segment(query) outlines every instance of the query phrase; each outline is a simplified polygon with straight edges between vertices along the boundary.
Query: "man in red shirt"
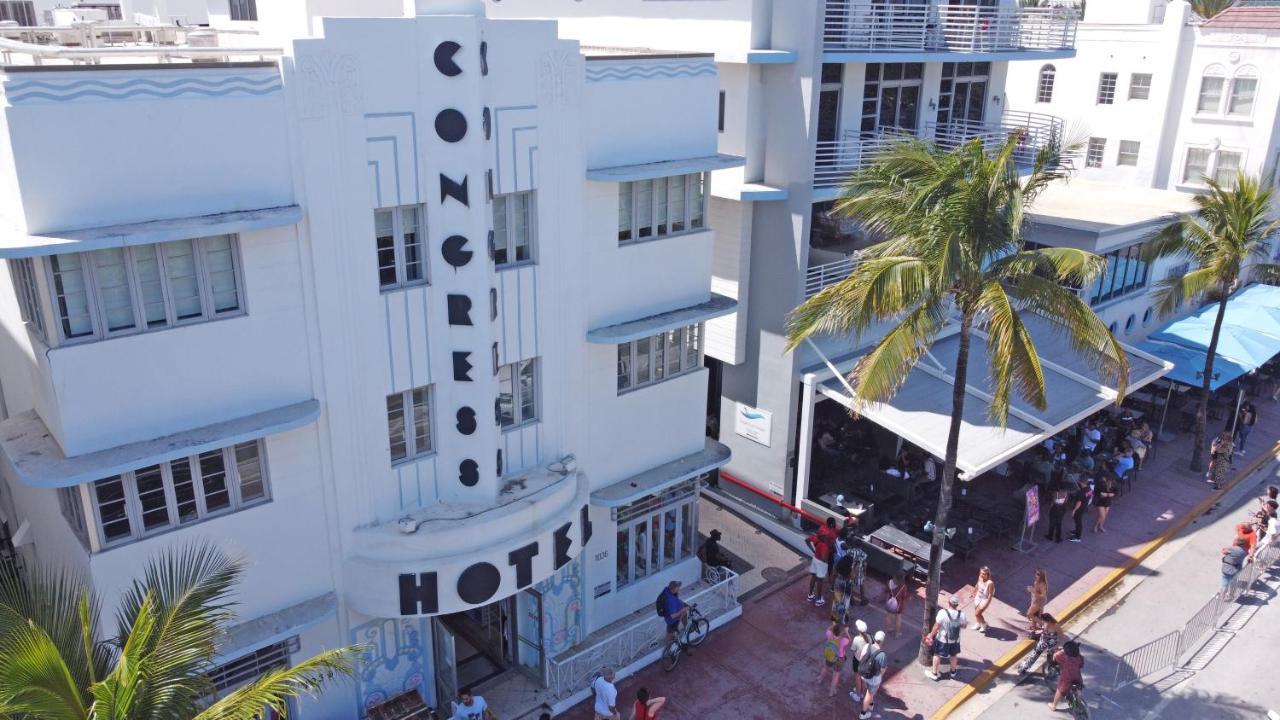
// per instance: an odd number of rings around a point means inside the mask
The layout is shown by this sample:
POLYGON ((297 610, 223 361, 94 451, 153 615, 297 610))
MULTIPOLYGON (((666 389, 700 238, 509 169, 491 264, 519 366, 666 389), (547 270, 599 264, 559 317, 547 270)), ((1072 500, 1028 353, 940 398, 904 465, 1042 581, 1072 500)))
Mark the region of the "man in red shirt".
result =
POLYGON ((810 568, 811 578, 807 600, 817 606, 822 606, 826 602, 823 596, 823 585, 830 572, 830 562, 831 554, 837 534, 835 518, 827 518, 826 523, 805 541, 812 553, 810 568))

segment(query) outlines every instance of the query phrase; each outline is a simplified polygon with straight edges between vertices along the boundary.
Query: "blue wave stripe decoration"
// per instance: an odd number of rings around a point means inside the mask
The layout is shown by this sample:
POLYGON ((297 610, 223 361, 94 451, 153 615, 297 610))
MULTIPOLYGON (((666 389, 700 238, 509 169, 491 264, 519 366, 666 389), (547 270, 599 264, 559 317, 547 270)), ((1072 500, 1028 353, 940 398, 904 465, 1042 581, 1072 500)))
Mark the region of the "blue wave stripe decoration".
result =
POLYGON ((123 100, 137 98, 156 98, 165 99, 188 95, 207 97, 219 97, 236 94, 251 95, 264 95, 281 91, 282 85, 279 76, 272 75, 256 77, 236 76, 221 78, 181 78, 164 81, 147 78, 134 78, 116 82, 104 80, 84 80, 67 83, 59 83, 37 80, 10 82, 5 87, 5 95, 13 105, 33 101, 64 102, 87 98, 111 100, 123 100))
POLYGON ((694 63, 631 65, 622 65, 611 63, 588 63, 585 79, 589 82, 662 79, 709 76, 714 76, 718 73, 714 62, 694 63))

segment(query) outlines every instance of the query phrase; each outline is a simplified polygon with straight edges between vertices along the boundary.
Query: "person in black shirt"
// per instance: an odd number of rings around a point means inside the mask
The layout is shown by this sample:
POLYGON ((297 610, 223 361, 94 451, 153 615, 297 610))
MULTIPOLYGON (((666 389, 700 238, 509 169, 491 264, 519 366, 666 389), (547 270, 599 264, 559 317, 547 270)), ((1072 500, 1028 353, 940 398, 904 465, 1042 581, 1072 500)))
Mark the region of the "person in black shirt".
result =
POLYGON ((1074 530, 1069 540, 1073 542, 1081 542, 1083 530, 1083 519, 1091 500, 1092 490, 1087 479, 1082 475, 1078 475, 1075 484, 1067 503, 1072 510, 1072 516, 1074 523, 1074 530))
POLYGON ((702 558, 704 563, 709 567, 728 567, 730 564, 727 557, 724 556, 719 546, 719 542, 722 536, 718 529, 714 529, 710 532, 708 540, 704 544, 702 550, 702 558))

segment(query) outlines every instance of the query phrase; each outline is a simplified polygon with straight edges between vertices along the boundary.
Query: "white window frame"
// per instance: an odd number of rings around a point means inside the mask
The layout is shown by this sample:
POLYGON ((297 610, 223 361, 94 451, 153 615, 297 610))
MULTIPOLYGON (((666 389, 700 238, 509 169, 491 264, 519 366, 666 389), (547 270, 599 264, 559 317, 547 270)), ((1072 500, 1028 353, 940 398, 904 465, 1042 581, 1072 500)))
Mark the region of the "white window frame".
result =
POLYGON ((618 588, 626 587, 694 557, 696 553, 699 493, 696 479, 680 483, 661 492, 641 498, 613 511, 616 522, 614 580, 618 588), (643 574, 638 573, 636 541, 638 527, 645 527, 643 547, 643 574), (673 520, 674 524, 672 557, 668 557, 666 523, 673 520), (658 532, 656 536, 653 532, 653 520, 658 519, 658 532), (656 568, 652 560, 655 549, 657 553, 656 568))
POLYGON ((229 234, 118 248, 122 253, 133 316, 133 327, 109 330, 94 259, 96 251, 63 254, 35 259, 42 265, 51 312, 49 319, 55 327, 58 345, 94 342, 112 338, 166 330, 177 327, 247 314, 247 299, 238 234, 229 234), (52 259, 77 255, 87 295, 87 310, 91 331, 83 335, 69 336, 58 311, 59 301, 52 259), (200 315, 179 319, 170 285, 164 248, 175 242, 191 242, 201 310, 200 315), (206 256, 210 251, 207 242, 223 237, 228 239, 237 299, 236 308, 219 311, 214 306, 213 285, 206 256), (147 327, 145 303, 137 270, 138 256, 148 252, 154 254, 165 308, 165 323, 153 327, 147 327))
POLYGON ((429 285, 428 243, 425 206, 420 204, 378 208, 374 209, 374 220, 375 262, 377 267, 379 288, 381 292, 390 292, 410 287, 429 285), (389 213, 392 220, 392 232, 395 280, 386 284, 381 277, 383 268, 378 241, 378 225, 377 218, 379 213, 389 213), (408 279, 407 245, 405 239, 405 227, 403 215, 406 210, 414 212, 416 216, 416 238, 414 244, 418 249, 421 269, 419 278, 408 279))
POLYGON ((1105 158, 1106 138, 1090 137, 1087 144, 1085 163, 1086 167, 1091 168, 1102 168, 1105 158))
POLYGON ((541 408, 540 387, 540 363, 536 357, 503 365, 499 369, 499 390, 495 408, 497 422, 504 432, 512 431, 539 421, 541 408), (526 368, 531 368, 532 386, 526 391, 520 383, 521 371, 526 368), (509 395, 511 399, 510 421, 504 421, 501 410, 502 398, 509 395), (526 414, 525 408, 526 400, 531 400, 532 410, 526 414), (511 388, 509 393, 503 390, 504 382, 510 382, 511 388), (509 381, 502 380, 504 373, 508 374, 509 381))
POLYGON ((1204 177, 1215 178, 1219 170, 1219 161, 1222 153, 1237 155, 1239 159, 1237 169, 1244 169, 1247 165, 1247 151, 1242 148, 1219 147, 1215 148, 1202 145, 1187 145, 1184 151, 1179 176, 1180 180, 1179 184, 1183 186, 1202 188, 1208 187, 1201 177, 1187 178, 1186 174, 1189 156, 1193 150, 1202 150, 1208 153, 1208 157, 1204 177))
POLYGON ((705 349, 705 329, 703 323, 672 329, 663 333, 616 345, 617 370, 616 374, 618 395, 653 385, 696 371, 702 367, 705 349), (675 372, 671 371, 669 341, 676 332, 680 333, 678 345, 679 359, 675 372), (639 362, 642 358, 647 362, 647 375, 642 381, 639 374, 639 362), (662 365, 659 369, 659 342, 662 346, 662 365), (622 368, 625 363, 628 375, 624 381, 622 368), (690 337, 695 347, 690 349, 690 337))
POLYGON ((1140 141, 1128 140, 1120 140, 1118 144, 1116 163, 1117 166, 1124 166, 1133 167, 1137 166, 1140 152, 1141 145, 1140 141), (1125 145, 1130 145, 1131 147, 1127 149, 1125 145))
POLYGON ((1115 97, 1118 86, 1118 72, 1100 72, 1096 98, 1096 105, 1113 105, 1115 101, 1115 97))
POLYGON ((705 172, 662 177, 647 180, 623 182, 619 184, 619 219, 618 246, 626 246, 671 237, 701 232, 708 229, 707 215, 710 174, 705 172), (674 217, 671 211, 674 195, 671 191, 671 180, 677 177, 683 178, 683 193, 681 199, 684 211, 679 218, 674 217), (650 222, 646 225, 639 220, 637 210, 641 208, 641 199, 646 189, 649 196, 648 209, 650 222), (623 208, 629 208, 630 229, 622 229, 623 208), (656 191, 660 186, 664 192, 663 202, 659 203, 656 191), (647 228, 650 234, 643 236, 639 235, 642 228, 647 228), (672 230, 676 223, 682 224, 680 230, 672 230))
POLYGON ((433 385, 426 385, 387 395, 387 403, 397 396, 401 402, 401 420, 406 452, 404 457, 396 458, 392 452, 390 432, 391 422, 391 409, 389 404, 386 408, 387 425, 389 434, 389 443, 388 448, 392 466, 413 462, 436 453, 434 436, 436 416, 434 410, 435 391, 433 385), (414 394, 419 391, 425 392, 427 398, 423 404, 427 430, 425 447, 420 447, 416 431, 417 405, 414 399, 414 394))
POLYGON ((1035 103, 1051 103, 1053 95, 1056 78, 1056 67, 1052 64, 1046 64, 1040 68, 1037 78, 1037 82, 1035 103))
POLYGON ((1130 100, 1149 100, 1152 87, 1152 83, 1153 77, 1152 73, 1131 73, 1127 97, 1130 100), (1141 95, 1135 94, 1135 90, 1141 90, 1141 95), (1139 78, 1145 79, 1140 83, 1139 78))
POLYGON ((8 260, 11 278, 19 306, 21 318, 29 331, 47 344, 47 328, 40 296, 40 290, 37 278, 36 260, 32 258, 17 258, 8 260))
MULTIPOLYGON (((272 498, 265 440, 257 439, 145 466, 78 486, 79 499, 88 509, 84 517, 92 526, 86 532, 92 552, 108 550, 270 502, 272 498), (143 527, 143 509, 136 482, 136 471, 149 469, 156 465, 160 468, 167 514, 167 524, 148 530, 143 527), (101 512, 96 493, 97 483, 109 481, 120 478, 124 495, 126 516, 130 534, 108 540, 105 534, 101 512), (221 452, 228 503, 226 507, 211 511, 207 509, 203 474, 200 470, 200 456, 210 452, 221 452), (263 496, 246 500, 241 495, 241 480, 236 455, 236 448, 256 443, 263 496), (179 515, 172 469, 175 462, 189 462, 196 515, 183 523, 179 515)), ((67 514, 73 498, 69 493, 60 497, 64 514, 75 533, 79 534, 79 525, 67 514)))
POLYGON ((1260 79, 1256 69, 1251 66, 1242 66, 1236 70, 1224 90, 1223 104, 1221 110, 1224 117, 1238 121, 1251 119, 1258 102, 1258 92, 1260 84, 1260 79), (1238 113, 1231 112, 1232 103, 1237 94, 1240 81, 1252 81, 1253 89, 1248 112, 1238 113))
POLYGON ((496 269, 501 270, 528 265, 536 264, 537 211, 535 190, 518 192, 494 196, 492 202, 492 226, 494 230, 494 257, 496 269), (516 216, 517 200, 522 198, 527 200, 528 213, 524 237, 520 237, 513 220, 516 216), (527 258, 516 259, 516 251, 521 245, 522 238, 527 249, 527 258), (497 219, 500 206, 503 213, 505 227, 500 233, 497 219), (500 253, 505 254, 505 260, 499 260, 500 253))
POLYGON ((1207 67, 1201 74, 1201 81, 1197 91, 1194 114, 1200 116, 1216 116, 1221 114, 1224 102, 1228 94, 1228 79, 1224 66, 1214 64, 1207 67), (1206 80, 1213 78, 1221 82, 1216 99, 1212 102, 1210 107, 1205 107, 1205 88, 1206 80))

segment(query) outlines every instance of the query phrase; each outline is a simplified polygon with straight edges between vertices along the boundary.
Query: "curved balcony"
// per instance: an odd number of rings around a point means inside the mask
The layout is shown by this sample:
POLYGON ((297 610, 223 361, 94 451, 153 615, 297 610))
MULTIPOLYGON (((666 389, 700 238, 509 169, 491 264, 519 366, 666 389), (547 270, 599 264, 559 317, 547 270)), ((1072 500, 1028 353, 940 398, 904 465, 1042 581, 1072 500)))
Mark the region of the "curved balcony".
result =
POLYGON ((1018 59, 1019 55, 1032 54, 1037 57, 1069 57, 1074 55, 1077 19, 1075 11, 1067 8, 1019 8, 940 4, 905 4, 851 0, 828 0, 824 23, 824 52, 829 56, 826 61, 867 61, 869 56, 884 55, 886 60, 934 61, 947 59, 949 55, 987 54, 990 59, 1018 59))

